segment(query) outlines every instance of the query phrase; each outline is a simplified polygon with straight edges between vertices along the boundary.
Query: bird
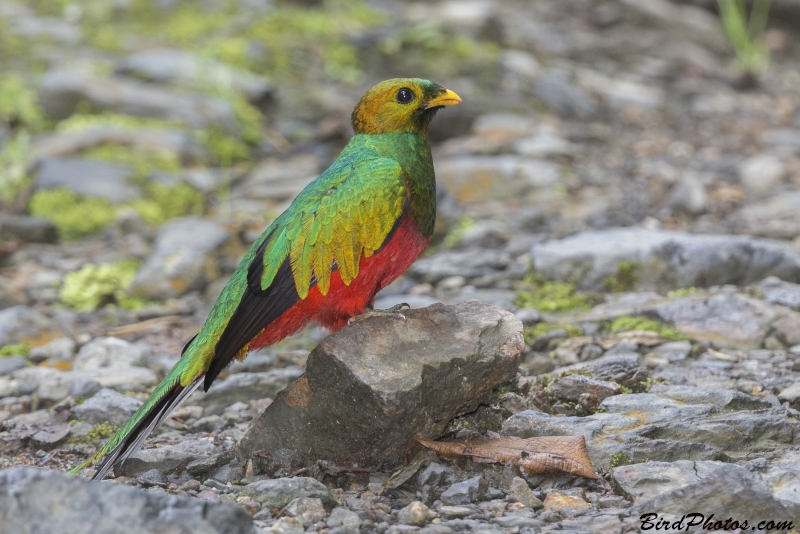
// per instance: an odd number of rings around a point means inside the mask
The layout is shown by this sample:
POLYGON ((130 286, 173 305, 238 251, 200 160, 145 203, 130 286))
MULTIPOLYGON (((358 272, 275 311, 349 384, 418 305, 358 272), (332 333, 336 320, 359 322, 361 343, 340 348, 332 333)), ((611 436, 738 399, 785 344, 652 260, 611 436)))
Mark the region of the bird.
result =
POLYGON ((202 384, 205 391, 233 360, 243 361, 249 352, 272 345, 313 323, 334 333, 353 321, 373 316, 401 317, 402 304, 387 310, 373 310, 376 294, 403 273, 426 248, 433 234, 436 212, 436 184, 428 134, 430 123, 437 111, 463 102, 456 93, 422 78, 395 78, 376 84, 360 99, 351 116, 354 134, 335 161, 301 191, 286 210, 271 223, 249 249, 214 304, 200 330, 183 348, 180 359, 137 411, 95 454, 69 471, 75 475, 92 464, 97 468, 92 478, 101 481, 112 467, 130 456, 169 415, 202 384))

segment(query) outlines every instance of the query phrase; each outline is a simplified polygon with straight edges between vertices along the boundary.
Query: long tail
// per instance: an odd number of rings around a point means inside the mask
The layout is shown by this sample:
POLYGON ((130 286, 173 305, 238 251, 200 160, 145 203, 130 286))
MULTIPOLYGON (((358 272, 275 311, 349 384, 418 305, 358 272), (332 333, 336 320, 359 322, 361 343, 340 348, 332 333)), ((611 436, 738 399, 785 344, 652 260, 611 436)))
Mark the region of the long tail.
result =
POLYGON ((182 367, 179 362, 156 388, 148 399, 129 420, 129 421, 114 434, 105 445, 86 461, 69 471, 73 476, 89 465, 99 462, 92 480, 102 480, 112 467, 135 452, 144 441, 170 414, 174 410, 202 384, 202 374, 186 386, 181 385, 180 378, 182 367))

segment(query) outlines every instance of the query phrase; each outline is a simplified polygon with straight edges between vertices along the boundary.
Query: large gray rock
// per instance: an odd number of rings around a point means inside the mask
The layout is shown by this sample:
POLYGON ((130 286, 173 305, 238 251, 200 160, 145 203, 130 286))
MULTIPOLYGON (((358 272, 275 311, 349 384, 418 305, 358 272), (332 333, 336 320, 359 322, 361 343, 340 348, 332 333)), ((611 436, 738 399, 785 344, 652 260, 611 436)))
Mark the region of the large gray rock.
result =
POLYGON ((393 467, 401 464, 412 438, 437 438, 456 415, 473 410, 479 403, 487 401, 493 389, 515 377, 523 344, 521 323, 512 314, 477 301, 470 301, 454 306, 434 305, 427 308, 403 312, 407 319, 377 318, 361 321, 323 340, 309 356, 306 373, 288 386, 262 414, 236 448, 240 459, 248 458, 258 451, 295 450, 309 463, 324 458, 338 464, 393 467))
POLYGON ((193 140, 189 132, 173 129, 141 128, 131 128, 112 125, 100 125, 89 128, 67 131, 61 131, 37 137, 34 143, 34 151, 41 158, 61 158, 68 157, 101 145, 110 144, 122 145, 147 151, 155 151, 164 150, 176 153, 186 160, 192 160, 203 154, 202 145, 193 140))
POLYGON ((62 337, 64 334, 55 322, 27 306, 17 305, 0 311, 0 347, 13 344, 24 343, 31 345, 38 345, 54 337, 62 337))
POLYGON ((664 322, 674 324, 677 329, 694 339, 712 341, 723 347, 742 348, 754 348, 759 346, 766 335, 772 322, 778 317, 778 313, 774 307, 764 302, 742 294, 723 292, 709 296, 695 295, 671 299, 661 303, 642 308, 641 314, 655 317, 664 322))
POLYGON ((723 521, 728 517, 736 518, 740 521, 746 520, 754 527, 760 520, 785 521, 792 521, 796 523, 800 518, 800 501, 795 494, 791 500, 784 499, 785 493, 778 496, 775 487, 758 471, 756 466, 743 466, 721 463, 712 470, 698 469, 697 479, 687 484, 673 480, 672 482, 679 486, 641 501, 631 509, 631 516, 638 519, 642 514, 658 514, 666 519, 679 519, 688 513, 702 513, 706 519, 713 513, 714 517, 723 521))
POLYGON ((74 418, 91 424, 110 423, 116 426, 122 426, 136 411, 143 404, 139 400, 129 397, 108 389, 102 389, 81 404, 75 406, 70 410, 74 418))
POLYGON ((102 197, 116 203, 129 201, 141 198, 141 191, 127 181, 135 175, 133 167, 100 161, 76 158, 69 159, 46 159, 42 161, 36 181, 38 187, 42 189, 65 188, 80 195, 102 197))
POLYGON ((81 102, 89 102, 95 109, 143 117, 181 121, 195 128, 204 128, 217 124, 231 133, 238 133, 238 127, 233 109, 227 102, 197 94, 175 92, 152 85, 133 81, 119 77, 102 77, 78 70, 57 69, 47 73, 44 77, 39 96, 39 103, 50 116, 56 119, 63 119, 74 113, 81 102))
POLYGON ((271 95, 272 88, 265 78, 248 72, 235 69, 214 60, 202 58, 190 52, 176 49, 156 49, 136 53, 124 58, 117 63, 116 72, 125 75, 133 75, 138 78, 161 83, 170 82, 190 87, 203 89, 211 85, 217 84, 243 93, 252 102, 262 102, 271 95))
POLYGON ((121 463, 114 467, 115 476, 138 476, 148 471, 156 469, 167 474, 180 471, 188 464, 199 459, 208 458, 216 452, 216 447, 211 441, 203 440, 185 440, 176 445, 170 445, 154 448, 137 450, 121 463))
POLYGON ((615 455, 622 455, 632 463, 653 462, 724 460, 731 458, 751 458, 754 454, 779 456, 793 450, 800 442, 796 436, 800 425, 789 410, 774 407, 767 401, 731 390, 700 388, 684 386, 655 386, 650 393, 609 396, 601 403, 599 412, 586 417, 557 417, 531 410, 520 412, 510 417, 503 425, 502 434, 524 438, 554 435, 584 435, 589 456, 596 469, 608 466, 615 455))
POLYGON ((303 371, 298 368, 287 368, 255 373, 235 373, 223 381, 215 382, 206 394, 197 397, 196 404, 204 407, 205 415, 220 414, 226 408, 234 403, 256 399, 273 398, 293 380, 299 377, 303 371))
POLYGON ((154 492, 114 483, 99 483, 46 470, 27 467, 15 467, 0 472, 0 531, 4 534, 91 534, 99 532, 110 534, 149 534, 154 532, 208 534, 255 534, 252 518, 241 508, 232 503, 220 503, 171 495, 165 492, 154 492))
POLYGON ((130 288, 131 291, 148 298, 161 300, 182 295, 191 291, 202 290, 210 281, 208 272, 216 270, 219 259, 220 248, 232 237, 227 231, 213 222, 197 217, 186 217, 169 221, 160 228, 151 254, 140 268, 130 288))
POLYGON ((584 232, 561 239, 534 245, 532 251, 534 266, 537 271, 552 279, 573 281, 583 290, 603 290, 609 277, 615 275, 621 262, 637 266, 635 287, 639 290, 654 290, 662 292, 683 287, 706 287, 726 284, 745 285, 759 281, 771 274, 788 281, 800 281, 800 254, 790 246, 781 242, 734 235, 696 235, 679 232, 633 228, 616 229, 584 232))

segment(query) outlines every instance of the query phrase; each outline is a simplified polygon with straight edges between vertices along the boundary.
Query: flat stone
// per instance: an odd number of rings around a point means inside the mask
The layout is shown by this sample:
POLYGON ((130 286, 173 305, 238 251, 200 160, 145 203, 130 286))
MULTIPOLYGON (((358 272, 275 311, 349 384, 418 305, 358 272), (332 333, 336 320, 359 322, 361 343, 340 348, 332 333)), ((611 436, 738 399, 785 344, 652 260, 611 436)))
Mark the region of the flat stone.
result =
POLYGON ((758 284, 758 289, 762 291, 765 300, 771 303, 781 305, 800 310, 800 284, 785 282, 774 276, 766 278, 758 284))
POLYGON ((604 290, 607 279, 616 273, 620 263, 639 265, 635 286, 637 290, 654 290, 664 293, 670 290, 688 287, 705 287, 728 284, 745 285, 759 281, 771 274, 788 281, 800 281, 800 255, 786 243, 737 235, 701 235, 670 231, 638 228, 621 228, 617 229, 582 232, 565 238, 534 245, 531 252, 536 270, 551 279, 578 281, 578 287, 585 290, 604 290))
POLYGON ((16 215, 14 216, 5 216, 0 219, 0 235, 16 238, 29 243, 56 243, 58 240, 58 233, 53 222, 46 218, 33 216, 16 215))
POLYGON ((619 491, 627 498, 632 500, 635 504, 654 497, 705 479, 721 466, 726 465, 722 462, 710 461, 693 461, 680 460, 673 462, 647 462, 613 468, 611 472, 612 482, 619 491))
POLYGON ((795 383, 782 390, 778 395, 778 399, 782 401, 787 401, 793 403, 800 399, 800 382, 795 382, 795 383))
POLYGON ((24 357, 20 356, 7 356, 0 359, 0 376, 8 375, 19 369, 26 367, 29 363, 24 357))
POLYGON ((151 118, 182 121, 194 128, 205 128, 215 124, 234 134, 238 134, 239 130, 232 107, 225 101, 204 96, 200 94, 183 93, 120 77, 102 77, 80 70, 56 69, 44 74, 38 101, 47 114, 56 119, 63 119, 75 113, 79 104, 84 101, 89 102, 94 109, 151 118))
POLYGON ((166 446, 155 448, 138 450, 132 454, 125 460, 114 467, 115 476, 122 476, 135 477, 154 469, 161 471, 166 474, 171 474, 180 471, 189 463, 200 458, 212 455, 216 449, 212 441, 202 440, 187 440, 173 446, 166 446))
POLYGON ((559 167, 553 163, 509 155, 499 156, 473 156, 445 159, 437 162, 437 178, 447 190, 460 203, 514 198, 525 193, 534 188, 551 186, 559 181, 559 167))
POLYGON ((458 519, 468 517, 476 512, 472 509, 467 507, 461 506, 455 506, 443 505, 438 508, 438 512, 443 518, 448 519, 458 519))
POLYGON ((229 232, 213 222, 199 217, 186 217, 171 220, 161 226, 153 247, 153 251, 140 268, 130 288, 132 292, 151 299, 160 300, 180 296, 188 292, 202 290, 210 281, 209 270, 215 270, 222 254, 221 249, 231 238, 229 232))
POLYGON ((27 306, 17 305, 0 311, 0 346, 22 343, 35 346, 43 344, 56 337, 63 337, 64 334, 55 322, 27 306))
POLYGON ((201 89, 216 81, 229 84, 232 89, 242 92, 252 102, 262 102, 272 94, 272 88, 266 79, 251 73, 234 69, 223 63, 201 57, 191 52, 175 49, 157 49, 136 53, 117 61, 116 72, 123 75, 133 75, 138 78, 153 82, 164 83, 170 82, 201 89))
POLYGON ((355 529, 357 530, 361 523, 361 520, 357 513, 342 507, 338 507, 333 509, 325 525, 330 528, 343 527, 347 529, 355 529))
POLYGON ((144 487, 150 487, 154 486, 164 488, 168 486, 169 481, 163 472, 157 469, 153 469, 136 477, 136 481, 144 487))
POLYGON ((560 377, 547 388, 547 392, 559 399, 575 402, 579 401, 582 395, 587 394, 594 395, 598 403, 610 396, 620 394, 621 390, 618 383, 592 379, 581 375, 571 375, 560 377))
POLYGON ((104 338, 96 338, 81 347, 74 361, 74 369, 92 369, 116 366, 141 366, 152 351, 148 348, 139 346, 118 338, 106 337, 104 338))
POLYGON ((514 477, 512 481, 508 494, 508 498, 510 502, 516 502, 524 505, 524 506, 535 510, 543 507, 542 501, 535 496, 525 480, 519 477, 514 477))
POLYGON ((558 511, 563 510, 583 510, 591 508, 591 505, 583 499, 577 496, 558 492, 551 492, 547 494, 543 503, 545 510, 554 510, 558 511))
POLYGON ((2 531, 12 533, 60 534, 67 532, 74 534, 92 534, 98 532, 137 534, 147 534, 155 532, 186 532, 230 534, 255 534, 252 517, 242 509, 233 503, 217 503, 159 492, 148 491, 121 484, 92 482, 84 478, 71 476, 53 471, 28 467, 14 467, 0 471, 0 514, 3 518, 2 531))
POLYGON ((136 175, 134 169, 128 166, 102 161, 76 158, 66 159, 46 159, 41 162, 36 180, 37 187, 43 189, 64 188, 84 196, 103 197, 114 203, 128 202, 142 197, 142 192, 128 181, 136 175))
POLYGON ((523 346, 521 323, 511 314, 475 300, 454 306, 434 305, 424 309, 405 311, 405 322, 387 318, 375 318, 358 322, 324 339, 308 357, 306 373, 290 384, 260 416, 237 447, 237 455, 243 462, 257 451, 272 451, 285 448, 299 451, 305 461, 330 460, 340 465, 395 466, 402 464, 408 444, 413 437, 429 439, 438 437, 456 415, 467 412, 486 401, 494 388, 514 378, 523 346))
MULTIPOLYGON (((800 191, 787 191, 761 201, 745 204, 739 214, 739 221, 741 230, 751 234, 780 239, 792 239, 800 233, 800 215, 796 208, 800 199, 800 191)), ((777 275, 783 280, 792 281, 796 280, 777 275)))
POLYGON ((747 349, 759 346, 766 335, 772 322, 777 318, 778 312, 771 306, 761 301, 742 294, 719 293, 709 296, 695 295, 671 299, 642 309, 642 314, 657 318, 663 322, 669 323, 688 336, 698 340, 712 341, 723 347, 747 349))
POLYGON ((461 276, 467 279, 475 278, 504 271, 509 265, 511 260, 508 255, 489 250, 479 251, 449 251, 422 258, 413 264, 406 273, 421 281, 435 284, 446 278, 453 276, 461 276))
POLYGON ((403 524, 422 527, 426 525, 435 515, 426 505, 418 501, 413 501, 409 504, 400 510, 397 517, 398 521, 403 524))
POLYGON ((235 373, 224 380, 215 382, 206 394, 198 397, 196 404, 202 406, 206 415, 220 414, 229 406, 237 402, 267 398, 273 398, 293 380, 297 379, 304 371, 299 368, 294 367, 255 373, 235 373))
POLYGON ((328 514, 324 507, 322 500, 318 498, 299 497, 291 501, 281 512, 284 515, 298 519, 305 527, 318 522, 324 521, 328 514))
POLYGON ((583 435, 586 440, 589 457, 596 468, 608 466, 615 454, 621 453, 633 463, 686 460, 726 460, 730 458, 747 458, 755 454, 793 450, 800 424, 785 408, 775 408, 767 400, 759 399, 731 390, 697 388, 688 386, 654 386, 651 393, 617 395, 606 398, 600 405, 598 413, 585 417, 553 417, 543 413, 529 410, 513 414, 503 425, 502 434, 523 438, 554 435, 583 435))
POLYGON ((757 470, 732 464, 721 464, 699 480, 643 500, 630 509, 631 516, 638 518, 642 514, 656 513, 669 519, 678 518, 686 514, 689 509, 709 513, 713 510, 715 517, 725 518, 731 517, 747 519, 749 524, 755 525, 762 520, 791 520, 800 516, 800 503, 796 500, 786 500, 776 496, 772 486, 757 470))
POLYGON ((109 423, 118 427, 123 425, 136 411, 141 406, 142 402, 134 398, 126 396, 109 389, 102 389, 81 404, 75 406, 70 410, 74 418, 92 424, 109 423))
POLYGON ((481 476, 477 476, 464 481, 454 483, 443 492, 441 496, 442 503, 455 506, 468 504, 477 501, 483 493, 481 487, 486 484, 481 476))
POLYGON ((800 344, 800 312, 793 311, 784 315, 773 324, 774 332, 780 341, 789 347, 800 344))
POLYGON ((330 507, 338 504, 326 486, 315 479, 308 477, 294 477, 262 480, 249 484, 240 491, 240 495, 248 496, 257 501, 265 508, 283 508, 295 499, 300 498, 311 498, 320 499, 324 505, 330 507))
POLYGON ((38 158, 46 161, 72 157, 96 147, 109 144, 125 146, 151 152, 161 150, 175 153, 186 161, 197 160, 205 154, 204 147, 191 137, 190 133, 176 129, 138 127, 134 128, 114 125, 97 125, 76 130, 60 131, 38 136, 32 145, 38 158))
POLYGON ((71 360, 75 352, 76 344, 73 339, 66 337, 62 337, 53 340, 45 344, 32 348, 27 356, 33 363, 40 363, 47 360, 56 360, 67 361, 71 360))

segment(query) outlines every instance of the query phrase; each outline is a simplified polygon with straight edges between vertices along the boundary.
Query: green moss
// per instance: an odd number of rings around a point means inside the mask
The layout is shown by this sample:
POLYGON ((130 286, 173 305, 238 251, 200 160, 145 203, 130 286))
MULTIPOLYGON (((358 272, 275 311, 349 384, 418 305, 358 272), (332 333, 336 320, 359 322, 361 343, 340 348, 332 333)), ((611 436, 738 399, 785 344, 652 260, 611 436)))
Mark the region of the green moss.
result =
POLYGON ((201 215, 204 210, 205 199, 202 193, 187 184, 168 185, 157 183, 151 183, 146 186, 147 198, 134 201, 130 204, 145 221, 155 224, 159 224, 170 218, 189 215, 201 215))
POLYGON ((546 323, 542 322, 531 326, 524 327, 524 340, 529 344, 535 339, 544 335, 552 331, 561 329, 565 330, 570 338, 584 334, 580 327, 573 325, 561 325, 554 323, 546 323))
POLYGON ((675 328, 656 320, 645 317, 637 316, 623 316, 612 321, 609 328, 611 335, 623 331, 627 331, 638 330, 655 332, 662 337, 675 340, 686 340, 690 338, 675 328))
POLYGON ((631 465, 633 462, 624 452, 618 452, 613 454, 610 460, 609 468, 612 469, 618 467, 627 465, 631 465))
POLYGON ((565 282, 557 281, 546 281, 538 284, 531 290, 520 291, 514 303, 521 308, 533 307, 543 312, 560 312, 574 310, 583 310, 591 308, 591 303, 586 297, 578 293, 573 285, 565 282))
POLYGON ((589 378, 593 378, 593 373, 585 369, 572 369, 563 373, 561 376, 565 377, 568 376, 577 375, 584 376, 589 378))
POLYGON ((125 260, 114 263, 100 264, 88 264, 76 271, 66 274, 60 293, 61 301, 66 305, 80 311, 90 311, 107 304, 115 304, 127 309, 139 308, 149 303, 145 300, 127 295, 126 291, 136 274, 138 267, 138 262, 134 260, 125 260))
POLYGON ((89 432, 86 437, 88 441, 93 441, 101 439, 105 439, 109 438, 115 434, 118 428, 109 423, 101 423, 94 426, 89 432))
POLYGON ((625 261, 622 261, 617 264, 617 268, 615 274, 610 276, 605 279, 604 284, 606 291, 613 292, 621 292, 630 291, 634 289, 636 283, 640 277, 639 272, 642 267, 638 264, 625 261))
POLYGON ((111 223, 115 219, 116 209, 109 201, 103 198, 91 197, 83 197, 65 188, 58 188, 46 190, 37 190, 30 199, 29 208, 30 213, 50 219, 57 227, 60 235, 64 238, 70 239, 93 233, 111 223))
POLYGON ((37 102, 36 93, 27 88, 22 78, 16 74, 0 74, 0 120, 12 126, 18 126, 35 130, 41 128, 45 122, 43 113, 37 102))
POLYGON ((700 291, 694 286, 686 288, 681 288, 668 292, 667 295, 668 298, 675 298, 689 296, 697 294, 700 291))
POLYGON ((181 170, 181 164, 179 156, 173 151, 165 149, 152 149, 144 150, 140 148, 113 144, 107 144, 86 151, 83 155, 88 158, 107 161, 130 166, 135 169, 136 177, 142 179, 157 171, 176 173, 181 170))
MULTIPOLYGON (((66 444, 92 443, 97 440, 107 439, 114 435, 118 429, 117 427, 109 423, 101 423, 92 427, 85 436, 67 438, 66 444)), ((70 421, 74 425, 78 421, 70 421)))
POLYGON ((217 126, 213 126, 197 134, 198 139, 201 143, 205 144, 214 162, 224 167, 230 167, 234 162, 247 159, 250 154, 250 148, 247 143, 236 137, 231 135, 222 128, 217 126))
POLYGON ((0 347, 0 358, 10 356, 16 355, 27 356, 30 350, 30 346, 26 344, 11 344, 0 347))
POLYGON ((475 220, 468 216, 465 216, 457 222, 444 238, 444 243, 447 247, 452 248, 458 245, 463 238, 465 232, 475 224, 475 220))
POLYGON ((136 117, 107 112, 96 114, 87 114, 77 113, 64 120, 60 121, 56 126, 56 130, 60 132, 83 131, 95 128, 109 127, 117 129, 121 129, 130 130, 144 128, 151 129, 169 129, 180 128, 184 126, 180 121, 174 121, 148 118, 136 117))
POLYGON ((7 142, 0 152, 0 205, 9 205, 15 202, 19 195, 32 184, 27 172, 28 165, 32 156, 31 140, 30 136, 26 131, 22 131, 7 142))
POLYGON ((621 385, 620 386, 620 390, 622 393, 623 394, 631 394, 633 393, 633 389, 629 387, 621 385))

